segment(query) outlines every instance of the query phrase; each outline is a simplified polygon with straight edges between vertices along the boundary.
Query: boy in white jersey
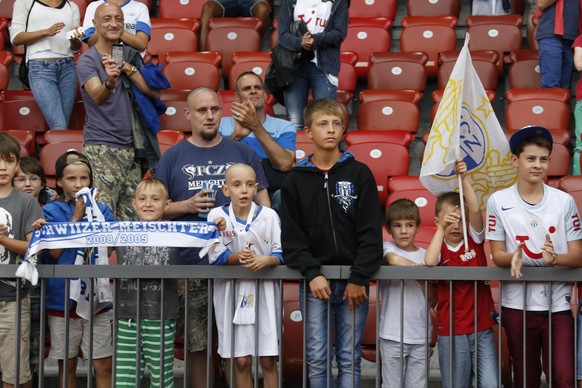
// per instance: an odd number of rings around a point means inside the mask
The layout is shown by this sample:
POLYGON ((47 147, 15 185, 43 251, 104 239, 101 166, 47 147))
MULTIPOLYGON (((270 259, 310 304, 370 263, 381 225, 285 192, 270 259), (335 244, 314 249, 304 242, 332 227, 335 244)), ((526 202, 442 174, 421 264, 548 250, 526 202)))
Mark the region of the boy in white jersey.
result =
MULTIPOLYGON (((382 297, 382 309, 379 332, 382 363, 382 387, 424 387, 426 382, 426 365, 428 357, 427 334, 431 332, 432 326, 428 320, 429 326, 427 332, 427 305, 424 289, 424 282, 418 282, 414 280, 406 280, 402 290, 400 280, 379 281, 382 297), (405 323, 401 337, 400 317, 402 313, 405 323), (401 291, 403 294, 404 303, 401 307, 401 291), (403 370, 403 379, 401 379, 401 370, 403 370), (403 354, 401 359, 401 345, 403 354)), ((414 240, 421 221, 418 207, 414 202, 408 199, 400 199, 391 203, 386 212, 386 226, 395 242, 384 241, 383 246, 384 258, 389 265, 406 266, 423 266, 426 250, 415 245, 414 240)), ((434 290, 431 286, 429 290, 429 301, 434 290)))
MULTIPOLYGON (((527 126, 518 131, 509 139, 513 165, 518 169, 518 180, 513 186, 495 193, 489 198, 487 206, 487 238, 490 242, 493 261, 497 266, 511 268, 512 277, 521 278, 521 266, 555 266, 579 267, 582 263, 582 233, 577 207, 572 197, 568 194, 544 184, 549 165, 553 139, 547 128, 536 126, 527 126)), ((571 283, 527 282, 527 290, 524 283, 506 282, 503 288, 502 301, 502 324, 507 334, 509 351, 512 358, 515 387, 539 387, 542 368, 546 376, 550 376, 549 344, 551 328, 552 385, 559 387, 574 387, 573 348, 574 344, 573 321, 570 307, 571 293, 571 283), (525 310, 526 333, 523 333, 523 310, 525 310), (527 366, 525 380, 523 381, 525 364, 527 366), (523 351, 524 337, 526 342, 524 356, 523 351)))
MULTIPOLYGON (((277 362, 279 337, 277 327, 277 317, 281 315, 278 306, 280 292, 277 281, 262 280, 258 284, 259 290, 255 290, 255 280, 237 280, 235 284, 237 298, 235 311, 233 315, 232 280, 218 279, 214 281, 214 302, 218 336, 218 352, 221 358, 231 359, 231 342, 234 335, 235 383, 230 385, 242 388, 253 388, 252 357, 258 355, 263 375, 264 388, 274 388, 278 387, 278 375, 277 362), (255 348, 255 325, 259 326, 259 347, 255 348)), ((226 265, 240 265, 253 272, 269 266, 274 266, 283 263, 283 259, 280 238, 281 232, 279 218, 274 210, 256 204, 253 199, 257 192, 258 186, 253 168, 246 164, 238 163, 229 167, 225 176, 226 182, 222 189, 225 196, 231 198, 231 203, 212 209, 208 215, 208 220, 213 220, 219 225, 220 239, 226 249, 213 264, 226 265)), ((229 359, 225 364, 230 367, 229 359)))

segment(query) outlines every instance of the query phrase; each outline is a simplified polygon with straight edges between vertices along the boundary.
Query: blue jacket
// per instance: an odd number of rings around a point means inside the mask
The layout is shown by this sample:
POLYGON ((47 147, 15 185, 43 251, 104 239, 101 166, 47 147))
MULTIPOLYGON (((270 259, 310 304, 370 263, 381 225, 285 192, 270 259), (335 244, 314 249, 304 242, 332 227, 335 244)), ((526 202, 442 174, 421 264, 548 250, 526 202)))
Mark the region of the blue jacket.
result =
MULTIPOLYGON (((159 99, 152 99, 146 96, 132 83, 131 86, 147 127, 153 134, 157 134, 161 130, 161 126, 159 116, 165 113, 167 108, 163 102, 159 99)), ((162 64, 154 65, 151 61, 138 69, 150 88, 156 90, 168 89, 170 85, 169 81, 164 75, 162 71, 162 64)))
MULTIPOLYGON (((63 195, 60 198, 45 205, 42 209, 47 222, 68 222, 73 214, 75 206, 74 201, 65 202, 63 195)), ((65 279, 47 278, 46 297, 46 309, 51 310, 64 311, 65 283, 65 279)), ((74 264, 78 248, 69 248, 63 250, 56 262, 47 255, 44 256, 45 260, 45 264, 70 265, 74 264)), ((114 218, 108 206, 102 203, 98 203, 99 208, 103 214, 106 221, 114 221, 114 218)), ((73 307, 75 303, 73 300, 69 300, 69 308, 73 307)), ((92 254, 91 261, 93 265, 95 257, 92 254)))
MULTIPOLYGON (((155 175, 161 154, 156 134, 161 128, 158 116, 166 112, 166 107, 162 101, 158 99, 152 99, 143 94, 131 81, 128 76, 124 76, 123 81, 125 86, 130 88, 130 93, 132 104, 140 125, 134 125, 133 131, 136 160, 140 161, 142 169, 142 175, 144 175, 149 167, 152 174, 155 175)), ((144 79, 150 88, 155 90, 166 89, 170 87, 169 82, 162 72, 161 65, 154 65, 150 63, 144 66, 142 58, 137 50, 130 48, 128 58, 129 63, 138 68, 144 79)))
MULTIPOLYGON (((323 72, 331 74, 338 77, 340 69, 340 47, 347 34, 349 0, 334 0, 330 17, 326 26, 323 32, 313 35, 314 41, 314 48, 317 54, 317 65, 323 72)), ((278 19, 278 32, 279 30, 278 42, 285 48, 292 51, 300 51, 302 47, 301 44, 301 38, 294 35, 290 30, 290 26, 293 21, 293 16, 294 8, 298 0, 284 0, 278 19)))

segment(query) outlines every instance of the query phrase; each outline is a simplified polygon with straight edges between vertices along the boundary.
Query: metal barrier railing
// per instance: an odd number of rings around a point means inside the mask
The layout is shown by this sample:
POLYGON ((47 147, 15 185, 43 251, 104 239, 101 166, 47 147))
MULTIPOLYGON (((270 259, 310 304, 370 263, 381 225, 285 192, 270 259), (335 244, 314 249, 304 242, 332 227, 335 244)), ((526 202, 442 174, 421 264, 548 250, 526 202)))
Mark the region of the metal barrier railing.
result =
MULTIPOLYGON (((208 300, 208 327, 212 328, 213 304, 212 279, 265 279, 278 280, 282 292, 283 282, 301 280, 299 273, 284 266, 274 267, 265 269, 256 274, 238 266, 114 266, 38 265, 41 282, 41 338, 45 337, 45 284, 41 279, 52 278, 109 278, 114 282, 118 279, 126 278, 137 279, 209 279, 210 289, 208 300)), ((510 277, 508 269, 489 267, 485 268, 403 267, 384 266, 375 274, 375 279, 382 280, 467 281, 500 281, 499 294, 503 294, 503 283, 507 281, 516 281, 510 277)), ((518 282, 576 282, 582 280, 582 269, 572 269, 551 267, 533 268, 522 268, 523 277, 518 282)), ((283 344, 285 314, 291 313, 281 308, 281 315, 279 319, 279 386, 283 386, 284 367, 282 361, 287 350, 283 344)), ((346 266, 328 266, 321 269, 328 280, 349 278, 350 268, 346 266)), ((186 318, 184 332, 184 374, 183 387, 189 386, 188 353, 187 343, 188 323, 186 318)), ((376 340, 375 348, 379 350, 378 325, 380 317, 380 293, 377 287, 375 292, 376 340)), ((502 347, 501 330, 498 330, 498 386, 502 386, 501 357, 502 347)), ((308 386, 308 372, 305 363, 305 343, 303 340, 303 363, 301 376, 293 376, 301 381, 303 386, 308 386)), ((0 278, 13 278, 17 265, 2 265, 0 269, 0 278)), ((93 386, 92 349, 90 346, 87 368, 87 387, 93 386)), ((381 386, 380 361, 379 351, 376 351, 376 361, 375 386, 381 386)), ((45 386, 43 361, 39 366, 38 387, 45 386)), ((253 367, 254 373, 254 386, 258 388, 259 363, 255 362, 253 367)), ((209 367, 206 372, 206 381, 209 386, 213 378, 213 371, 209 367)), ((524 359, 525 363, 526 322, 524 313, 523 329, 524 359)), ((212 364, 212 346, 209 345, 206 355, 208 365, 212 364)), ((16 382, 19 377, 20 358, 15 356, 16 382)), ((229 381, 233 381, 234 360, 230 358, 230 372, 229 381)), ((552 362, 550 356, 549 375, 549 386, 552 387, 552 362)), ((574 311, 578 311, 578 302, 573 291, 572 296, 574 311)), ((213 329, 208 329, 208 344, 213 343, 213 329)), ((328 350, 327 366, 330 374, 332 358, 328 350)), ((113 318, 113 333, 117 331, 115 308, 113 318)), ((188 293, 186 293, 185 314, 188 317, 188 293)), ((281 291, 279 302, 283 308, 285 297, 281 291)), ((65 297, 69 297, 69 282, 66 282, 65 297)), ((44 355, 44 341, 41 341, 40 355, 44 355)), ((354 375, 354 354, 352 350, 352 375, 354 375)), ((64 368, 65 378, 65 387, 67 387, 67 368, 64 368)), ((65 353, 68 349, 68 335, 65 339, 65 353)), ((19 354, 20 342, 16 342, 16 354, 19 354)), ((425 343, 429 344, 429 334, 427 330, 425 343)), ((91 318, 89 324, 92 336, 93 323, 91 318)), ((140 372, 138 367, 136 374, 138 385, 140 372)), ((329 331, 328 342, 332 340, 333 334, 329 331)), ((428 369, 427 365, 426 384, 429 384, 428 369)), ((548 314, 550 327, 552 323, 552 315, 548 314)), ((164 349, 162 334, 161 350, 162 356, 164 349)), ((93 282, 90 283, 91 296, 93 293, 93 282)), ((574 326, 574 341, 576 341, 576 326, 574 326)), ((527 366, 524 364, 524 382, 527 366)), ((402 327, 405 323, 400 312, 402 327)), ((305 325, 303 325, 303 338, 305 338, 305 325)), ((574 351, 574 367, 576 364, 576 355, 574 351)), ((159 381, 164 381, 163 371, 159 381)), ((138 341, 141 333, 138 325, 138 341)), ((427 283, 425 282, 425 296, 427 291, 427 283)), ((138 350, 136 360, 141 356, 138 350)), ((328 313, 328 326, 331 318, 328 313)), ((576 379, 576 366, 573 371, 576 379)), ((230 347, 234 348, 234 339, 230 347)), ((452 361, 450 371, 452 377, 452 361)), ((331 385, 330 378, 327 386, 331 385)))

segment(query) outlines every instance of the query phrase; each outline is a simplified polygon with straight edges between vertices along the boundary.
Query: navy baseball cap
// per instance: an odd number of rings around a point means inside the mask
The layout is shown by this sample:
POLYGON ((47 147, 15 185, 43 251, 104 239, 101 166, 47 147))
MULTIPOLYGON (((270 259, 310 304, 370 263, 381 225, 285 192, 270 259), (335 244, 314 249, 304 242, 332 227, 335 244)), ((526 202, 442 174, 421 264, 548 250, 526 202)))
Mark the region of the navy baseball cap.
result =
POLYGON ((524 127, 515 132, 511 137, 509 141, 510 149, 513 154, 515 154, 517 148, 522 141, 533 138, 541 138, 547 140, 552 146, 553 142, 553 138, 549 130, 545 127, 532 125, 524 127))

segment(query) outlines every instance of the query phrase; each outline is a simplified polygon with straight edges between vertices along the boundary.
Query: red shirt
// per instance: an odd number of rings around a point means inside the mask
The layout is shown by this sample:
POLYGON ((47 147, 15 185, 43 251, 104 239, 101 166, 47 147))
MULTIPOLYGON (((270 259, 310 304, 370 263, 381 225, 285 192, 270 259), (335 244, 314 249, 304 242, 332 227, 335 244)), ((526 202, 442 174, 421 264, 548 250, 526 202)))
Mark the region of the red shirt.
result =
MULTIPOLYGON (((467 334, 475 332, 474 320, 475 316, 474 303, 475 298, 473 281, 455 281, 453 287, 453 335, 467 334)), ((474 258, 466 260, 462 258, 465 253, 464 245, 456 252, 451 251, 444 242, 441 250, 440 266, 460 266, 468 267, 487 266, 483 243, 476 243, 469 234, 469 250, 476 253, 474 258)), ((477 331, 482 331, 492 327, 495 323, 492 315, 495 311, 489 284, 480 280, 477 284, 477 331)), ((450 302, 449 298, 450 292, 450 281, 438 281, 437 330, 438 336, 450 336, 450 302)))

